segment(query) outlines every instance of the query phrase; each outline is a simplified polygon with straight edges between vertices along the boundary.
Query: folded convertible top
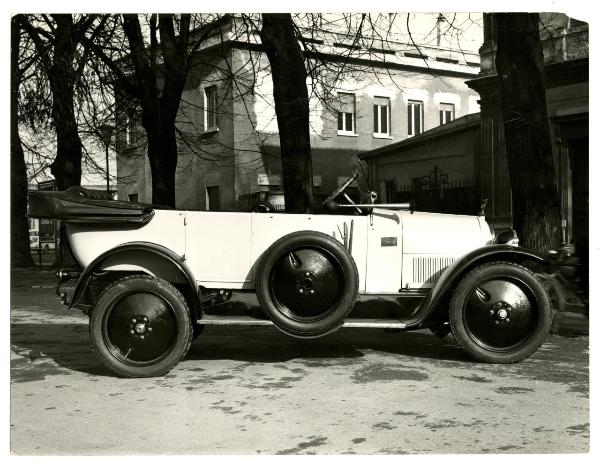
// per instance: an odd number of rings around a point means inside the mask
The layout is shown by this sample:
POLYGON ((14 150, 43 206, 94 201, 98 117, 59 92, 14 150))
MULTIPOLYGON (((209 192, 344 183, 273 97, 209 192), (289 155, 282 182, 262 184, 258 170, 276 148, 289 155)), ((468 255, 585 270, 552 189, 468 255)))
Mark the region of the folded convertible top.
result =
POLYGON ((104 191, 87 189, 76 186, 63 191, 29 191, 28 196, 28 217, 56 219, 73 223, 119 224, 137 224, 142 225, 148 223, 154 214, 154 207, 148 204, 127 202, 112 199, 110 193, 104 191))

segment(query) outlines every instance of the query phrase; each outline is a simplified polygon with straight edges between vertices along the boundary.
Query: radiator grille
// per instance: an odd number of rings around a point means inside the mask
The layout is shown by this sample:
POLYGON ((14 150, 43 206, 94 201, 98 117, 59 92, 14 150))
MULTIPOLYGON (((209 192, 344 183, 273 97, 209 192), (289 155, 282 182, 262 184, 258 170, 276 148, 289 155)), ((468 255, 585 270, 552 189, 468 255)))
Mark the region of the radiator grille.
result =
POLYGON ((434 283, 439 278, 443 271, 457 259, 456 257, 413 257, 413 283, 434 283))

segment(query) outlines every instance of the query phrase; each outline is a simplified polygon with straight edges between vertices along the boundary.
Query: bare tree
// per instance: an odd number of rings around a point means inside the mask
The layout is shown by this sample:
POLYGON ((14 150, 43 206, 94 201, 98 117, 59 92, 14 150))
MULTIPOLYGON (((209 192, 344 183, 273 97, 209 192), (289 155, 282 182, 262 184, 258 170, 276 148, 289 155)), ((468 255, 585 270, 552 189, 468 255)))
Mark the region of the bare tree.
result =
POLYGON ((218 19, 210 22, 204 30, 196 31, 192 36, 191 15, 152 14, 149 19, 149 44, 146 43, 138 15, 126 14, 120 23, 127 40, 128 56, 119 58, 92 40, 85 40, 86 47, 111 70, 117 82, 118 92, 122 92, 138 103, 141 108, 141 122, 146 132, 148 156, 152 175, 152 203, 175 207, 175 177, 178 155, 175 124, 185 83, 192 63, 191 58, 202 42, 219 28, 221 23, 218 19))
POLYGON ((33 266, 30 247, 28 222, 26 216, 27 194, 27 176, 23 150, 19 133, 19 92, 22 73, 19 64, 21 34, 19 17, 13 17, 11 21, 11 266, 18 267, 28 267, 33 266))
POLYGON ((306 82, 306 71, 303 57, 290 13, 283 14, 263 14, 260 34, 263 46, 269 59, 273 82, 273 92, 279 132, 285 203, 287 212, 305 213, 310 212, 312 205, 312 170, 309 129, 309 100, 306 82))
POLYGON ((500 92, 513 206, 513 224, 524 245, 542 252, 560 245, 560 206, 557 190, 546 106, 543 55, 539 31, 539 14, 499 13, 494 15, 497 39, 496 65, 500 82, 500 92))
POLYGON ((51 171, 55 178, 57 187, 61 190, 81 183, 81 171, 82 145, 78 130, 78 125, 74 108, 75 87, 84 69, 86 57, 78 54, 79 44, 96 19, 95 15, 81 16, 76 21, 71 14, 56 14, 49 16, 43 14, 38 17, 21 15, 21 25, 33 41, 40 65, 46 75, 52 94, 52 117, 56 133, 56 156, 51 165, 51 171))

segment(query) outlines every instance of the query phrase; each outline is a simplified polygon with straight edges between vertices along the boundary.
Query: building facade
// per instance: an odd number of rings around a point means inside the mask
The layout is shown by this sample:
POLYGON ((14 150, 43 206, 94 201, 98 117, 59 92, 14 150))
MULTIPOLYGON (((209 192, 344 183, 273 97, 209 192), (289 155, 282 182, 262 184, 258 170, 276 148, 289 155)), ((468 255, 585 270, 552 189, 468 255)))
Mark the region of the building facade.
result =
MULTIPOLYGON (((360 156, 369 163, 373 184, 378 185, 386 200, 405 201, 416 198, 417 208, 446 212, 475 214, 482 199, 487 199, 486 218, 494 230, 512 227, 512 212, 511 193, 506 156, 498 81, 494 63, 495 48, 493 16, 484 14, 485 40, 481 48, 481 73, 476 79, 465 82, 480 94, 481 115, 470 115, 438 128, 426 132, 411 140, 406 140, 364 153, 360 156)), ((558 190, 560 194, 563 236, 564 243, 579 244, 585 249, 589 231, 589 99, 588 25, 561 14, 540 14, 541 24, 540 34, 544 53, 547 111, 549 120, 558 190)))
POLYGON ((360 154, 359 157, 367 163, 371 184, 377 188, 382 202, 414 202, 416 210, 457 214, 477 214, 481 209, 482 198, 479 184, 481 151, 480 130, 480 113, 467 115, 406 140, 360 154))
MULTIPOLYGON (((311 68, 308 79, 314 195, 318 199, 330 192, 355 169, 357 154, 409 138, 465 115, 479 111, 476 93, 463 83, 477 76, 479 69, 479 54, 441 46, 418 46, 401 41, 374 39, 357 45, 353 38, 340 33, 321 33, 318 38, 306 31, 303 42, 311 68)), ((283 206, 279 141, 272 94, 272 82, 266 56, 262 53, 258 33, 240 35, 234 18, 220 34, 207 42, 194 58, 195 62, 185 87, 177 125, 179 158, 176 182, 176 204, 178 208, 201 210, 245 210, 258 195, 267 195, 276 206, 283 206)), ((134 109, 118 104, 117 123, 117 162, 119 199, 151 202, 151 174, 145 151, 145 138, 134 109)))

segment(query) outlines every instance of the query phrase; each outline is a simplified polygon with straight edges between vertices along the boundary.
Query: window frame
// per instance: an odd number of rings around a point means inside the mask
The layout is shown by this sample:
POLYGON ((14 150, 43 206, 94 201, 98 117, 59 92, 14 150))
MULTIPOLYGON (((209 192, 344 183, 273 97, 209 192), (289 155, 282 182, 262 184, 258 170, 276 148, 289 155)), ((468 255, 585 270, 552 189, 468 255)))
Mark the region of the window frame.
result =
POLYGON ((204 131, 207 132, 218 131, 217 104, 217 85, 211 85, 203 88, 204 100, 204 131), (211 110, 211 102, 214 107, 211 110), (213 122, 210 120, 212 115, 213 122), (211 121, 215 124, 210 125, 211 121))
POLYGON ((455 120, 455 105, 451 103, 449 103, 441 102, 440 105, 439 109, 440 121, 440 125, 446 124, 455 120), (451 116, 449 120, 447 119, 447 115, 449 112, 451 116), (451 109, 452 110, 444 109, 444 107, 445 107, 450 107, 451 109))
POLYGON ((387 101, 387 105, 383 105, 373 102, 373 138, 391 138, 391 99, 388 97, 378 96, 374 97, 378 99, 383 99, 387 101), (382 106, 387 108, 385 121, 387 132, 381 132, 382 122, 381 112, 382 106))
POLYGON ((135 113, 131 110, 126 112, 125 119, 126 117, 125 124, 125 128, 124 141, 127 146, 130 146, 134 144, 135 128, 136 128, 135 119, 135 113))
POLYGON ((339 100, 341 95, 351 95, 352 97, 353 112, 351 113, 339 110, 337 112, 337 134, 343 136, 358 136, 356 129, 356 94, 351 92, 336 92, 339 100), (351 115, 352 130, 347 130, 347 115, 351 115), (340 115, 344 115, 341 120, 342 124, 342 129, 340 129, 340 115))
POLYGON ((407 105, 407 121, 408 127, 407 136, 412 137, 418 135, 424 132, 424 104, 422 100, 408 100, 407 105), (416 120, 414 112, 416 107, 420 108, 419 129, 420 129, 417 133, 416 129, 415 120, 416 120))

